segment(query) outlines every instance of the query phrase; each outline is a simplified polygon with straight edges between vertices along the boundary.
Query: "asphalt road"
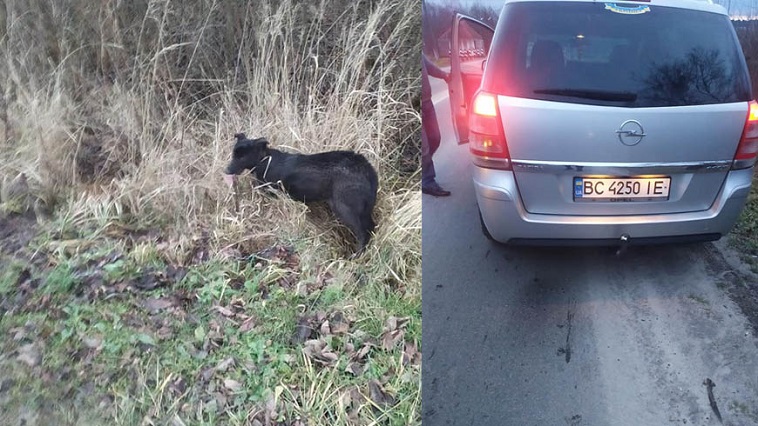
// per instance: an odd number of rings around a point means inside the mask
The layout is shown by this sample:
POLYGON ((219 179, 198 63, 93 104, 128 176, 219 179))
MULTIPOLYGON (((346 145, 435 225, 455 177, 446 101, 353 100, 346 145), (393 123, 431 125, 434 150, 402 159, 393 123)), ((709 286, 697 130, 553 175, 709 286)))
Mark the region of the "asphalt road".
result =
POLYGON ((744 315, 726 293, 727 282, 739 266, 721 244, 633 248, 619 258, 609 249, 544 249, 506 248, 492 244, 481 233, 470 173, 467 147, 455 145, 444 82, 434 80, 435 102, 443 136, 442 146, 435 157, 439 184, 453 192, 450 198, 423 197, 423 425, 718 425, 717 410, 725 425, 758 425, 758 338, 744 315), (713 381, 711 404, 706 379, 713 381))

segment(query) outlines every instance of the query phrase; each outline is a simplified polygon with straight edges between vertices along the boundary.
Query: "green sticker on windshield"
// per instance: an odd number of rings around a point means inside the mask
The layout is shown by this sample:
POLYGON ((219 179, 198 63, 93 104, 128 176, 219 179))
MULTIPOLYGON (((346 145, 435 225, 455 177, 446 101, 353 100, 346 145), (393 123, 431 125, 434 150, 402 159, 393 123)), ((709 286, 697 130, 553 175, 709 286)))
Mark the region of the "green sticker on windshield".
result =
POLYGON ((609 10, 613 12, 622 14, 631 15, 644 14, 642 13, 650 12, 650 7, 645 5, 641 5, 633 7, 621 6, 615 3, 605 3, 605 9, 609 10))

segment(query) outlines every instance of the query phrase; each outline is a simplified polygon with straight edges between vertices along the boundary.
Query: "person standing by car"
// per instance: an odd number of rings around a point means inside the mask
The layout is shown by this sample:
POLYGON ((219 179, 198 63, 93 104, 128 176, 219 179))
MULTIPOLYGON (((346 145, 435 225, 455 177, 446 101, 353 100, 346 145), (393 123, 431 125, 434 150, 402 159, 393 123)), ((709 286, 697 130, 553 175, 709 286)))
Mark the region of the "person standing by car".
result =
POLYGON ((448 196, 452 193, 443 189, 436 181, 436 174, 432 157, 440 145, 441 137, 437 119, 432 100, 432 94, 429 76, 444 79, 447 83, 449 80, 449 74, 441 69, 433 62, 427 58, 426 54, 422 51, 422 97, 421 101, 422 119, 422 193, 429 194, 435 196, 448 196))

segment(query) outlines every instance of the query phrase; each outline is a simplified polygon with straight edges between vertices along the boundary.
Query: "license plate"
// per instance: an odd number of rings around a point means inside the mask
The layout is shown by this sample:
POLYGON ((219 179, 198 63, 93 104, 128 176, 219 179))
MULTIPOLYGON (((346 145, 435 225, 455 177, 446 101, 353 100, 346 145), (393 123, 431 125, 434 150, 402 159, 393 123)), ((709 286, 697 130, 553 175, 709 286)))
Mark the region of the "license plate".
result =
POLYGON ((665 200, 669 198, 671 177, 643 178, 598 178, 574 177, 574 201, 580 202, 595 201, 625 202, 665 200))

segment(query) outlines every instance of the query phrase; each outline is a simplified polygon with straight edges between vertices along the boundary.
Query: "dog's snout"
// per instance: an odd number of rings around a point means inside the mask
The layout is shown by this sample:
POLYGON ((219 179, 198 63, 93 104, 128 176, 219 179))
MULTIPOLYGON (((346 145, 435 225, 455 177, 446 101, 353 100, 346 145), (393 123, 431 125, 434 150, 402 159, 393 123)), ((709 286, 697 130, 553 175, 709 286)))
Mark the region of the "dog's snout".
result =
POLYGON ((241 173, 244 169, 244 165, 243 165, 238 161, 232 160, 227 166, 224 171, 225 174, 230 175, 236 175, 241 173))
POLYGON ((231 188, 233 186, 236 179, 236 175, 230 174, 224 174, 223 177, 224 182, 231 188))

